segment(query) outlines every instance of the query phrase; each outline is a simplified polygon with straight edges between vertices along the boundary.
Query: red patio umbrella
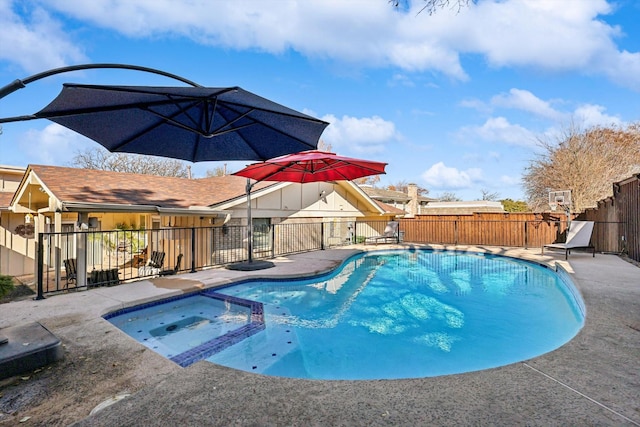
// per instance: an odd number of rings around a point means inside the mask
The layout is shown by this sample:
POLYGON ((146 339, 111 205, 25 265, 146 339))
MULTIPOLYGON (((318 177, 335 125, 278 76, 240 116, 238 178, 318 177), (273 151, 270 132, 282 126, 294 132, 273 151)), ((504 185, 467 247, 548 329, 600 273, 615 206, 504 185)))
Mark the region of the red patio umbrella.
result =
POLYGON ((310 150, 293 154, 285 155, 248 166, 232 175, 242 176, 248 178, 247 183, 248 235, 249 265, 238 265, 231 268, 238 269, 249 269, 268 268, 274 264, 255 265, 252 258, 252 228, 250 194, 252 186, 249 180, 305 183, 347 180, 351 180, 377 174, 384 174, 387 163, 339 156, 334 153, 316 150, 310 150))
POLYGON ((372 175, 384 174, 387 163, 359 159, 339 156, 334 153, 315 150, 310 150, 294 154, 285 155, 262 162, 250 165, 234 174, 258 181, 278 181, 303 183, 347 180, 351 180, 372 175))

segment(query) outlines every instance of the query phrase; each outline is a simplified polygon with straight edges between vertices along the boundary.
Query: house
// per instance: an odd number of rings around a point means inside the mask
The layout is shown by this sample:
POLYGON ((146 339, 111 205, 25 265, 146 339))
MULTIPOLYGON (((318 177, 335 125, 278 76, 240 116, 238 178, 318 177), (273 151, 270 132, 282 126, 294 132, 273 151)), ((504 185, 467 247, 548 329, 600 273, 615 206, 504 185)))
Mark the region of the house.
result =
POLYGON ((501 202, 495 201, 454 201, 452 202, 430 202, 420 213, 424 215, 471 215, 475 213, 505 213, 504 207, 501 202))
MULTIPOLYGON (((407 193, 384 189, 380 189, 369 186, 362 186, 362 188, 372 199, 386 207, 386 209, 394 208, 402 210, 407 218, 414 218, 420 215, 470 215, 474 213, 481 213, 485 212, 496 213, 504 213, 504 208, 501 202, 487 201, 469 201, 441 202, 436 199, 429 198, 418 195, 418 188, 416 184, 408 184, 407 193)), ((402 216, 399 212, 398 216, 402 216)))
POLYGON ((400 210, 408 217, 413 217, 416 215, 421 214, 428 204, 436 200, 427 197, 419 196, 417 184, 408 184, 407 193, 399 191, 385 189, 381 189, 370 186, 362 186, 363 191, 365 191, 369 197, 376 201, 400 210))
MULTIPOLYGON (((0 268, 2 274, 18 275, 34 273, 35 245, 38 234, 42 232, 70 232, 84 230, 145 229, 246 225, 248 221, 246 179, 231 175, 198 179, 190 179, 41 165, 29 165, 26 170, 6 168, 5 176, 12 176, 14 185, 7 185, 8 191, 0 197, 0 231, 4 237, 0 242, 1 253, 0 268), (15 178, 20 173, 19 183, 15 178)), ((253 226, 284 223, 332 221, 344 222, 368 219, 380 221, 393 219, 399 212, 374 201, 358 186, 349 181, 338 181, 302 184, 283 182, 260 182, 253 185, 250 194, 253 226)))
POLYGON ((20 183, 25 172, 25 168, 10 166, 0 165, 0 274, 10 274, 10 256, 9 245, 22 246, 22 251, 25 251, 24 245, 26 241, 21 235, 25 235, 25 229, 30 230, 32 228, 24 224, 24 215, 22 218, 22 226, 15 235, 7 230, 7 226, 13 217, 18 216, 9 211, 9 206, 14 194, 20 183))

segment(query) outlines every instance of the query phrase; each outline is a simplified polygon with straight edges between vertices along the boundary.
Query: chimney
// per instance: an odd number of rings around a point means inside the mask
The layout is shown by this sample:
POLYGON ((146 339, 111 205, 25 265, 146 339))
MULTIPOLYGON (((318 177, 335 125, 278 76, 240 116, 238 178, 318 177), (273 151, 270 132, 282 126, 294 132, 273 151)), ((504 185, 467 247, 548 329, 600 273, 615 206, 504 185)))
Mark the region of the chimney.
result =
POLYGON ((407 187, 407 191, 409 199, 408 205, 409 217, 415 217, 419 213, 418 190, 417 185, 413 183, 409 183, 407 187))

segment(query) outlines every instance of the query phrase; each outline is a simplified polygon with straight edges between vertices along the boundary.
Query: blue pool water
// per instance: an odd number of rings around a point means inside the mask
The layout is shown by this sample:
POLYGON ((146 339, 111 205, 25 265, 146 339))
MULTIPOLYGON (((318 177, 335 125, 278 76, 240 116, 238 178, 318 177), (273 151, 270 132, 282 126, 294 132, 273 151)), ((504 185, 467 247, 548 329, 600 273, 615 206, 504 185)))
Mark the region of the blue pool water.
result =
POLYGON ((247 371, 277 376, 322 379, 386 379, 434 376, 480 370, 525 360, 558 348, 575 336, 584 323, 584 306, 573 285, 556 272, 536 264, 504 257, 460 252, 419 250, 376 252, 351 258, 335 273, 319 278, 292 281, 248 282, 216 290, 216 298, 229 298, 245 303, 245 307, 200 295, 211 307, 195 308, 190 297, 171 313, 180 312, 179 317, 167 315, 168 310, 155 314, 164 304, 144 309, 152 312, 141 316, 134 310, 108 319, 146 345, 166 356, 186 360, 180 353, 196 348, 199 356, 211 362, 247 371), (231 341, 219 337, 237 327, 244 328, 242 337, 231 341), (247 305, 251 302, 255 305, 253 315, 247 305), (135 314, 140 320, 130 319, 135 314))

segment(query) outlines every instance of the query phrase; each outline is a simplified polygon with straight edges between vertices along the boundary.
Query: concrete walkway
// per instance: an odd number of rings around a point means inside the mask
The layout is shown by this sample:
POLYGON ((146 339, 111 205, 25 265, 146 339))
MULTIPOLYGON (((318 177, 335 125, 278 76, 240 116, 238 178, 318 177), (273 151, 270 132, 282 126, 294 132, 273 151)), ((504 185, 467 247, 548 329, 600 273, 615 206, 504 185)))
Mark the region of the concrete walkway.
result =
POLYGON ((86 352, 97 346, 103 354, 109 348, 107 363, 133 365, 119 374, 136 377, 125 383, 130 396, 88 417, 90 408, 119 392, 117 383, 102 395, 97 391, 85 391, 90 396, 74 396, 76 401, 89 400, 73 418, 58 416, 60 426, 76 421, 78 426, 245 425, 292 426, 451 425, 640 425, 640 269, 614 255, 574 253, 566 263, 563 254, 541 254, 539 249, 468 248, 549 263, 561 262, 572 275, 585 301, 587 317, 585 326, 573 340, 558 350, 533 359, 499 368, 465 374, 420 379, 364 381, 325 381, 278 378, 247 373, 204 362, 183 369, 148 351, 101 319, 101 315, 116 309, 198 288, 224 284, 245 276, 284 277, 316 274, 339 266, 355 250, 340 249, 301 254, 275 260, 276 268, 247 273, 218 269, 176 276, 153 283, 148 281, 51 297, 43 301, 25 301, 1 305, 0 328, 36 320, 41 321, 73 349, 67 357, 78 358, 82 347, 86 352))

